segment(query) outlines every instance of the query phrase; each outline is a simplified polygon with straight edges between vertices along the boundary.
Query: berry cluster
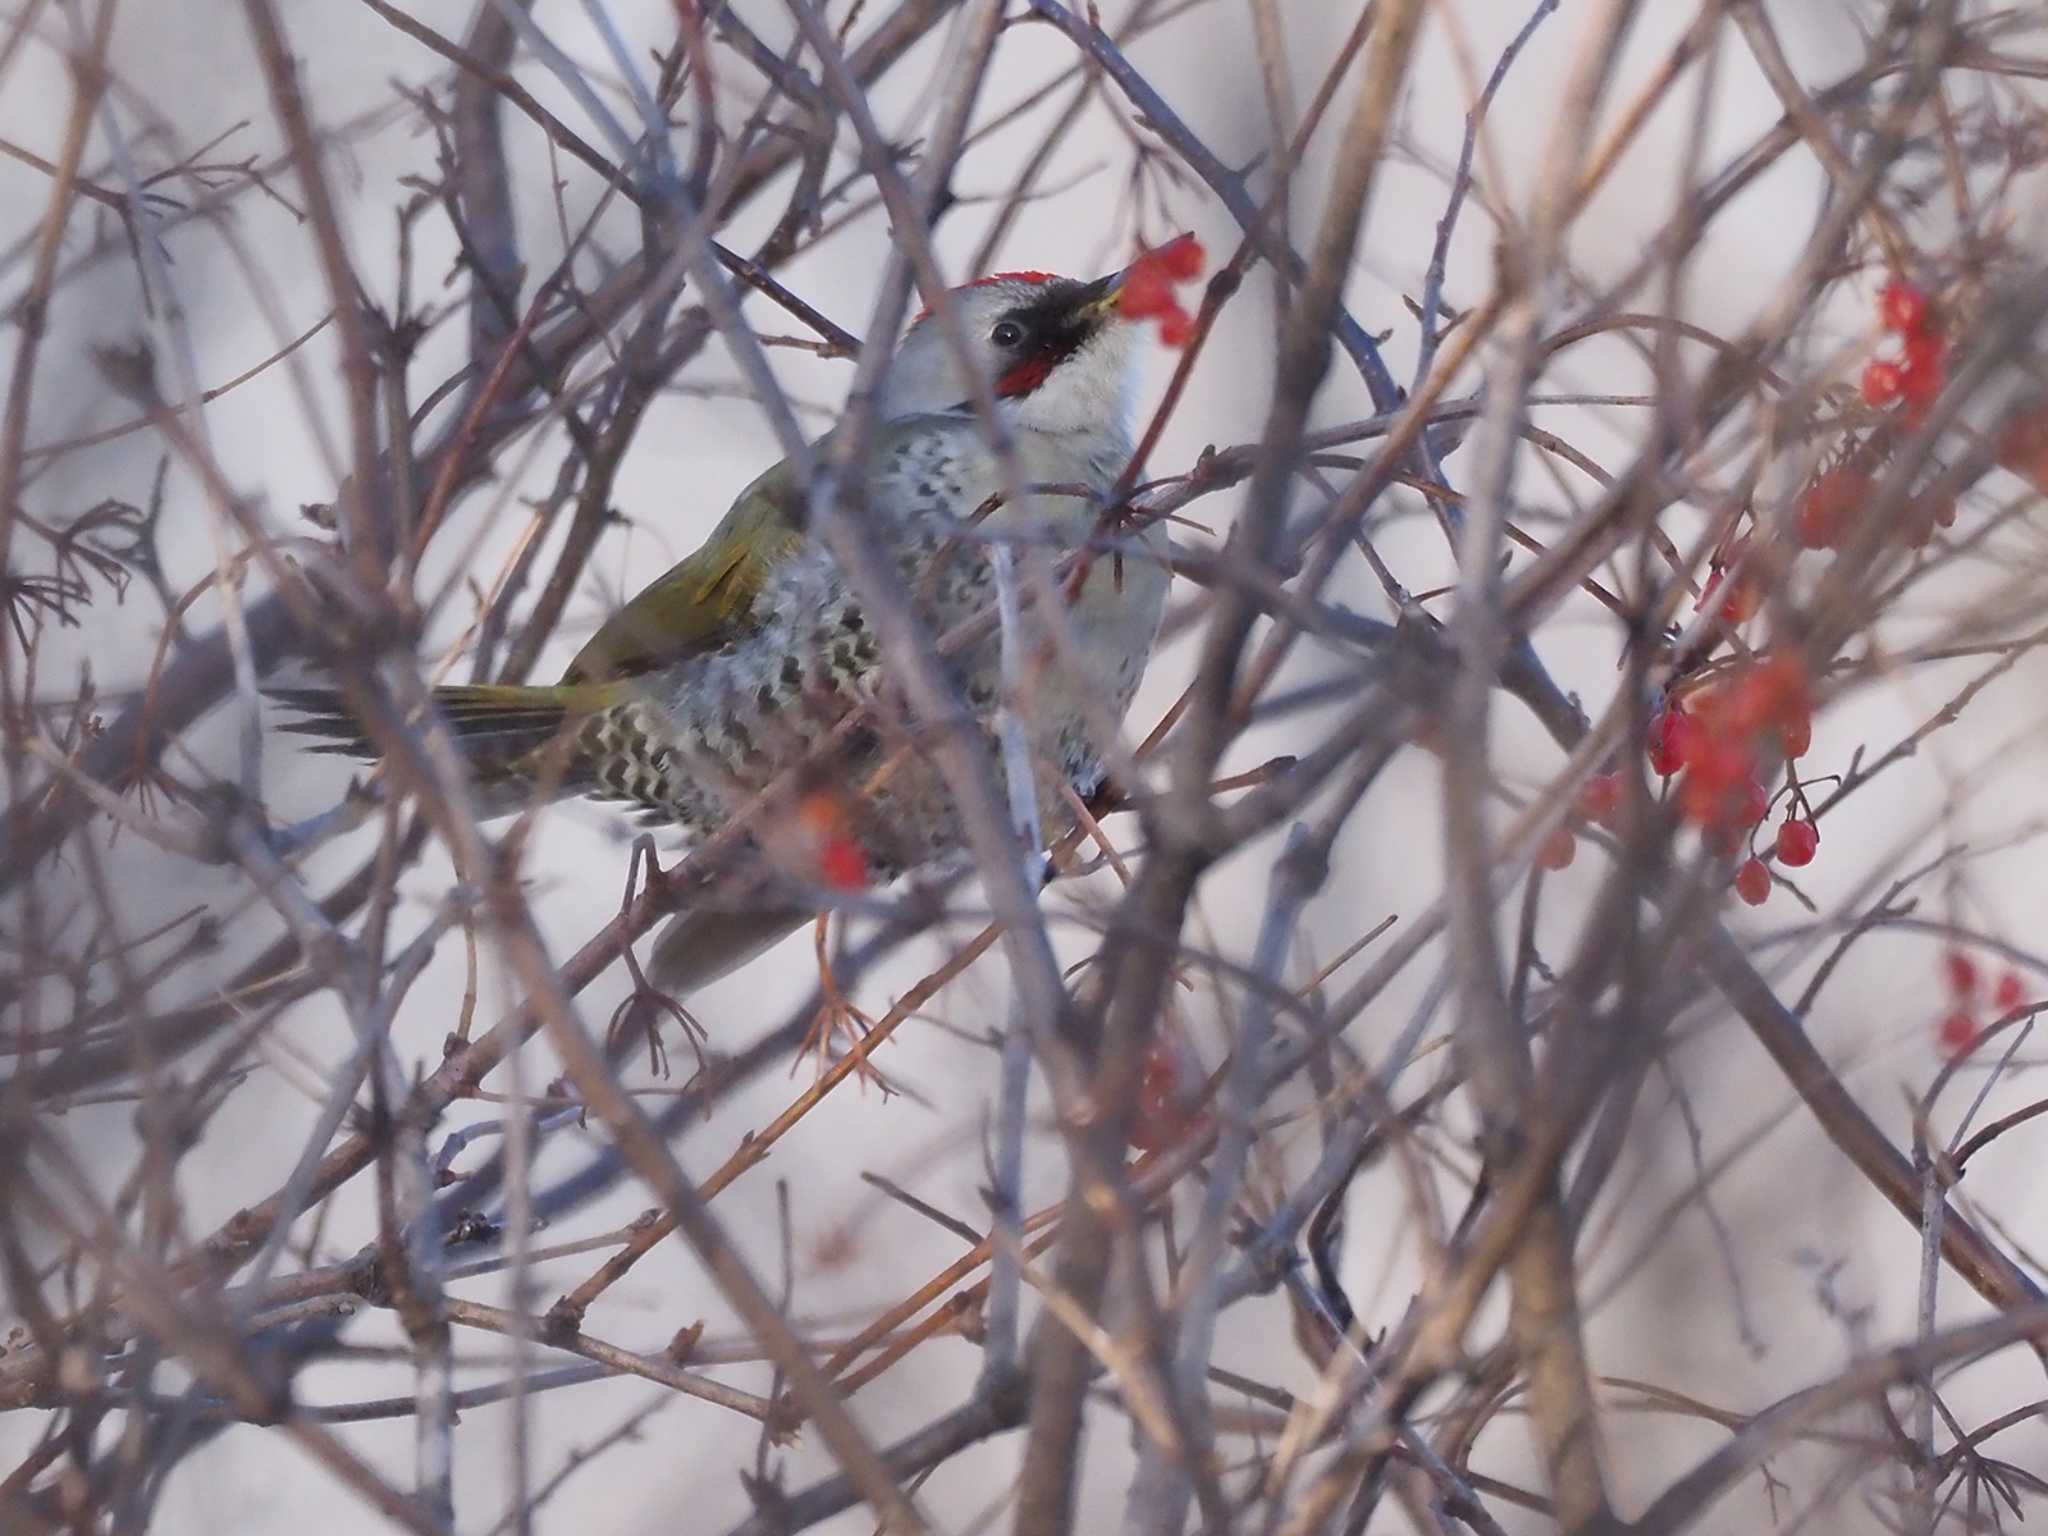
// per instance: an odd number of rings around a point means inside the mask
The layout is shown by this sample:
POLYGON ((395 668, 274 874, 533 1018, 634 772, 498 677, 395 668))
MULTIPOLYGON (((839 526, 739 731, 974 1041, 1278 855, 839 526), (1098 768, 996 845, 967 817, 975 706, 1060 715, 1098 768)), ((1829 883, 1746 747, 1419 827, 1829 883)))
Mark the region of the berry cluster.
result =
MULTIPOLYGON (((1872 359, 1863 372, 1861 386, 1864 399, 1879 410, 1901 404, 1903 420, 1917 424, 1941 390, 1945 376, 1946 343, 1923 291, 1902 279, 1892 279, 1879 294, 1879 319, 1884 328, 1902 337, 1900 357, 1872 359)), ((1850 539, 1863 509, 1875 498, 1883 447, 1875 440, 1854 446, 1839 461, 1818 471, 1801 490, 1794 504, 1793 539, 1805 550, 1839 549, 1850 539)), ((1899 534, 1912 549, 1926 546, 1937 529, 1953 525, 1956 515, 1954 497, 1922 494, 1910 501, 1899 534)))
POLYGON ((1944 382, 1946 344, 1923 291, 1901 278, 1892 278, 1879 293, 1879 316, 1883 327, 1901 337, 1901 355, 1896 358, 1875 358, 1865 366, 1860 384, 1865 401, 1881 410, 1902 403, 1907 422, 1917 424, 1938 394, 1944 382))
POLYGON ((1126 268, 1116 304, 1120 313, 1131 319, 1158 318, 1160 340, 1165 346, 1184 347, 1193 335, 1193 320, 1173 292, 1176 285, 1196 281, 1203 269, 1206 253, 1195 235, 1185 232, 1160 247, 1144 251, 1126 268))
POLYGON ((1793 529, 1795 540, 1805 550, 1837 549, 1846 539, 1858 514, 1876 492, 1874 476, 1853 462, 1845 461, 1817 472, 1795 500, 1793 529))
MULTIPOLYGON (((1705 844, 1715 852, 1730 856, 1753 844, 1754 833, 1768 817, 1773 800, 1758 772, 1766 751, 1773 747, 1788 763, 1804 755, 1811 745, 1811 699, 1804 667, 1795 656, 1774 654, 1740 664, 1719 684, 1667 702, 1652 721, 1646 745, 1651 771, 1663 779, 1678 777, 1674 803, 1682 820, 1698 829, 1705 844)), ((1795 778, 1785 814, 1774 837, 1774 856, 1785 867, 1804 867, 1816 857, 1820 836, 1795 778)), ((1755 906, 1767 899, 1772 885, 1768 867, 1752 852, 1735 871, 1734 888, 1744 900, 1755 906)), ((1604 774, 1591 783, 1581 802, 1590 817, 1618 798, 1618 780, 1604 774)))
MULTIPOLYGON (((1876 408, 1903 405, 1902 419, 1917 424, 1944 385, 1947 344, 1924 292, 1901 279, 1892 279, 1880 292, 1880 322, 1903 341, 1900 357, 1874 359, 1863 372, 1863 398, 1876 408)), ((1816 472, 1798 494, 1793 507, 1792 540, 1804 551, 1843 548, 1855 531, 1861 513, 1877 494, 1876 475, 1886 452, 1883 432, 1850 447, 1838 460, 1816 472)), ((1745 535, 1717 552, 1695 610, 1710 610, 1730 628, 1749 620, 1761 607, 1766 578, 1784 566, 1784 556, 1774 543, 1761 546, 1745 535)), ((1952 526, 1957 512, 1953 498, 1922 494, 1912 499, 1901 522, 1900 537, 1916 550, 1929 542, 1937 528, 1952 526)), ((2048 484, 2048 402, 2037 413, 2034 435, 2023 444, 2013 432, 2013 455, 2035 466, 2048 484)))
MULTIPOLYGON (((1877 493, 1876 479, 1864 462, 1867 454, 1860 447, 1840 461, 1817 472, 1802 489, 1794 504, 1794 540, 1805 550, 1839 549, 1853 534, 1858 516, 1877 493)), ((1954 525, 1957 509, 1953 495, 1917 494, 1906 507, 1898 532, 1910 548, 1923 548, 1937 529, 1954 525)))
MULTIPOLYGON (((1940 1022, 1936 1036, 1942 1052, 1952 1058, 1965 1054, 1974 1044, 1981 1029, 1979 1018, 1981 975, 1976 958, 1961 947, 1950 947, 1941 958, 1950 1003, 1940 1022)), ((1988 996, 1988 1003, 1993 1020, 2019 1007, 2025 998, 2025 983, 2017 972, 2007 967, 1988 996)))

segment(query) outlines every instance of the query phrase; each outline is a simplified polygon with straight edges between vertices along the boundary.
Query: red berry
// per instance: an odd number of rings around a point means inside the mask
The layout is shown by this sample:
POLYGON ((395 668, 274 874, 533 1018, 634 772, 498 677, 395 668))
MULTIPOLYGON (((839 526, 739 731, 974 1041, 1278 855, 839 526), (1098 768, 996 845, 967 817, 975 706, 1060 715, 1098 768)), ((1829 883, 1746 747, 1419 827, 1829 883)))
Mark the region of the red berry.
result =
POLYGON ((1692 741, 1699 733, 1699 726, 1682 707, 1674 702, 1652 718, 1648 735, 1648 757, 1652 772, 1660 778, 1669 777, 1685 766, 1692 741))
POLYGON ((1607 826, 1614 822, 1622 803, 1624 790, 1620 772, 1609 771, 1593 775, 1582 786, 1577 797, 1576 810, 1582 818, 1596 825, 1607 826))
POLYGON ((2001 976, 1994 991, 1992 1000, 1994 1008, 2002 1015, 2019 1007, 2025 998, 2025 984, 2016 971, 2008 969, 2001 976))
POLYGON ((1954 526, 1957 516, 1957 502, 1953 493, 1927 496, 1919 505, 1924 509, 1924 514, 1934 527, 1945 529, 1954 526))
POLYGON ((1787 652, 1778 652, 1759 660, 1752 671, 1753 685, 1760 690, 1778 718, 1782 718, 1788 713, 1803 712, 1809 708, 1808 680, 1805 662, 1798 655, 1787 652))
POLYGON ((1718 604, 1714 610, 1723 622, 1730 625, 1739 625, 1753 615, 1761 605, 1763 595, 1757 573, 1748 559, 1752 541, 1744 536, 1728 548, 1723 559, 1715 565, 1695 605, 1696 612, 1718 604), (1727 579, 1727 571, 1742 567, 1732 579, 1727 579))
POLYGON ((1723 821, 1723 788, 1697 773, 1688 773, 1679 785, 1675 801, 1681 818, 1697 827, 1710 828, 1720 826, 1723 821))
POLYGON ((1909 334, 1904 341, 1901 365, 1909 391, 1913 376, 1939 370, 1945 363, 1947 344, 1946 339, 1936 333, 1922 331, 1909 334))
POLYGON ((1194 320, 1182 309, 1177 306, 1159 318, 1158 336, 1162 345, 1175 349, 1185 348, 1194 335, 1194 320))
POLYGON ((1980 980, 1976 961, 1969 953, 1959 948, 1953 947, 1944 952, 1943 962, 1947 980, 1951 993, 1958 998, 1966 998, 1974 995, 1980 980))
POLYGON ((1865 367, 1861 376, 1861 392, 1867 403, 1874 407, 1884 407, 1898 399, 1903 391, 1905 380, 1904 368, 1897 362, 1886 359, 1872 359, 1865 367))
POLYGON ((1172 1145, 1184 1136, 1192 1123, 1181 1089, 1181 1060, 1174 1046, 1164 1039, 1155 1039, 1142 1058, 1137 1103, 1129 1134, 1131 1146, 1150 1153, 1172 1145))
POLYGON ((1746 663, 1739 665, 1730 672, 1725 683, 1712 692, 1712 705, 1700 712, 1709 717, 1715 732, 1744 741, 1769 720, 1773 710, 1769 682, 1758 679, 1758 666, 1746 663))
POLYGON ((1938 395, 1945 381, 1945 345, 1941 338, 1932 335, 1916 334, 1907 340, 1901 380, 1901 393, 1910 406, 1924 408, 1938 395))
POLYGON ((1126 270, 1118 293, 1117 310, 1127 318, 1138 319, 1158 316, 1177 306, 1170 278, 1156 260, 1142 256, 1126 270))
POLYGON ((1868 474, 1843 464, 1819 472, 1799 495, 1794 512, 1795 538, 1803 549, 1837 548, 1874 490, 1874 483, 1868 474))
POLYGON ((1200 276, 1205 262, 1205 252, 1198 238, 1191 233, 1184 233, 1159 248, 1152 254, 1165 272, 1177 282, 1189 282, 1200 276))
MULTIPOLYGON (((1678 807, 1682 818, 1704 829, 1720 828, 1738 833, 1759 823, 1768 812, 1770 796, 1758 780, 1738 774, 1723 777, 1706 765, 1695 765, 1679 786, 1678 807)), ((1708 840, 1717 852, 1735 852, 1727 837, 1708 840)), ((1719 742, 1714 744, 1717 755, 1726 750, 1719 742)), ((1746 762, 1747 754, 1740 754, 1740 760, 1746 762)))
POLYGON ((1965 1054, 1975 1041, 1978 1032, 1975 1020, 1967 1011, 1956 1009, 1946 1014, 1941 1021, 1938 1033, 1939 1044, 1944 1054, 1952 1058, 1965 1054))
POLYGON ((1781 865, 1797 868, 1810 864, 1816 855, 1819 842, 1819 833, 1813 821, 1802 819, 1789 819, 1780 824, 1776 840, 1776 856, 1781 865))
POLYGON ((1726 701, 1720 712, 1728 730, 1745 737, 1806 712, 1809 706, 1804 665, 1796 655, 1778 653, 1761 659, 1741 670, 1726 691, 1726 701))
POLYGON ((1734 805, 1736 822, 1742 827, 1749 828, 1760 825, 1769 812, 1772 797, 1761 781, 1753 777, 1745 782, 1734 805))
POLYGON ((1739 625, 1752 617, 1761 607, 1763 594, 1754 574, 1745 574, 1731 583, 1729 592, 1719 607, 1719 618, 1728 625, 1739 625))
POLYGON ((1170 1094, 1178 1087, 1179 1069, 1176 1054, 1167 1046, 1156 1043, 1148 1048, 1141 1062, 1141 1091, 1158 1095, 1170 1094))
POLYGON ((1909 547, 1917 549, 1925 546, 1932 538, 1936 529, 1953 526, 1957 513, 1957 504, 1954 495, 1923 494, 1910 500, 1902 511, 1900 522, 1902 537, 1909 547))
POLYGON ((1154 1153, 1166 1150, 1177 1143, 1185 1133, 1186 1124, 1171 1105, 1141 1097, 1128 1133, 1128 1145, 1141 1152, 1154 1153))
POLYGON ((1884 328, 1909 335, 1921 331, 1927 322, 1928 300, 1920 288, 1902 279, 1894 278, 1886 283, 1879 296, 1879 314, 1884 328))
POLYGON ((1719 796, 1733 798, 1732 793, 1753 777, 1754 754, 1747 743, 1726 732, 1711 733, 1703 727, 1688 745, 1689 779, 1698 781, 1703 789, 1719 796))
POLYGON ((1785 719, 1778 728, 1782 751, 1788 761, 1801 757, 1810 749, 1812 732, 1811 715, 1802 711, 1785 719))
POLYGON ((1144 1054, 1129 1138, 1130 1146, 1145 1152, 1158 1152, 1181 1142, 1204 1127, 1208 1116, 1199 1103, 1199 1065, 1175 1042, 1163 1036, 1155 1039, 1144 1054))
POLYGON ((1771 892, 1772 878, 1768 869, 1758 858, 1750 857, 1738 868, 1734 877, 1734 887, 1739 897, 1749 905, 1760 906, 1767 900, 1771 892))
POLYGON ((1574 861, 1576 854, 1576 839, 1568 827, 1561 825, 1552 830, 1545 839, 1536 856, 1536 862, 1545 869, 1554 871, 1566 868, 1574 861))

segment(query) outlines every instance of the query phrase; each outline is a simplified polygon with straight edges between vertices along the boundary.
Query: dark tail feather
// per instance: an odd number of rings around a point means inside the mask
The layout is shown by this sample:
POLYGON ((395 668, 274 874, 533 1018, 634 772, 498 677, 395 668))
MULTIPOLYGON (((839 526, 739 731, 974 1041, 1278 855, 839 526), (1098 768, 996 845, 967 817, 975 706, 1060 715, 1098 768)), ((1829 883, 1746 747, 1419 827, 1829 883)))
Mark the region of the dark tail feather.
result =
POLYGON ((377 756, 338 690, 323 688, 268 688, 264 693, 272 702, 299 713, 303 718, 281 722, 275 728, 281 731, 318 738, 307 750, 372 760, 377 756))
MULTIPOLYGON (((573 718, 604 702, 588 690, 508 685, 437 686, 432 696, 480 785, 516 777, 538 751, 555 741, 573 718)), ((377 753, 338 690, 327 688, 279 688, 268 690, 268 697, 303 717, 279 724, 279 730, 317 738, 310 750, 375 760, 377 753)), ((572 765, 565 765, 560 791, 573 794, 581 788, 572 765)))
POLYGON ((646 972, 655 987, 683 999, 760 956, 816 914, 802 909, 725 910, 709 906, 687 910, 671 920, 657 940, 646 972))

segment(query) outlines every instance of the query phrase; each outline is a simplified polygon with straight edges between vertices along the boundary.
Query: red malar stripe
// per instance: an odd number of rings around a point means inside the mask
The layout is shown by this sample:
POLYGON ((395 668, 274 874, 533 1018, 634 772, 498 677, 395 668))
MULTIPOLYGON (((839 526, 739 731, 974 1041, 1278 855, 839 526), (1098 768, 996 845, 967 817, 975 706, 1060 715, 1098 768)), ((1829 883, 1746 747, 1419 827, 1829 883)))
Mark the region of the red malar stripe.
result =
POLYGON ((1028 395, 1043 383, 1051 371, 1056 359, 1049 355, 1041 355, 1020 362, 998 377, 995 384, 995 394, 1003 399, 1028 395))

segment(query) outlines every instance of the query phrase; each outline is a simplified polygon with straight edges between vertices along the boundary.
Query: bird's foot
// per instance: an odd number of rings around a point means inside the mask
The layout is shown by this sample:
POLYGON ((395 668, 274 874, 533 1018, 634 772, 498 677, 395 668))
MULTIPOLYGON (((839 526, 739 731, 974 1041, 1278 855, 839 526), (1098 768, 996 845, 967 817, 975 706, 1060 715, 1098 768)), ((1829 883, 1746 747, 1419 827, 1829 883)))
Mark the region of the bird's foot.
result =
POLYGON ((616 1007, 606 1030, 607 1052, 619 1054, 627 1042, 636 1037, 643 1039, 649 1053, 649 1070, 664 1080, 670 1075, 669 1055, 661 1034, 663 1020, 674 1020, 696 1057, 698 1076, 708 1068, 704 1047, 709 1033, 682 1005, 649 985, 633 963, 630 967, 635 974, 635 989, 616 1007))
MULTIPOLYGON (((800 1061, 808 1054, 815 1058, 817 1076, 822 1078, 833 1064, 832 1045, 834 1035, 843 1033, 851 1044, 855 1058, 852 1070, 864 1086, 871 1082, 886 1096, 898 1091, 869 1059, 866 1039, 878 1021, 855 1005, 841 990, 832 967, 827 944, 830 913, 819 915, 815 928, 815 947, 824 1002, 817 1012, 795 1060, 800 1061)), ((790 1075, 797 1069, 793 1061, 790 1075)))
MULTIPOLYGON (((704 1048, 709 1033, 678 1001, 655 988, 645 975, 629 943, 623 956, 633 989, 617 1007, 606 1030, 607 1052, 617 1054, 628 1039, 640 1035, 648 1048, 650 1072, 665 1079, 670 1075, 668 1053, 659 1029, 664 1019, 673 1019, 696 1056, 699 1076, 708 1068, 704 1048)), ((622 917, 630 911, 639 885, 639 872, 644 859, 650 884, 662 876, 652 837, 644 834, 634 841, 620 913, 622 917)))

